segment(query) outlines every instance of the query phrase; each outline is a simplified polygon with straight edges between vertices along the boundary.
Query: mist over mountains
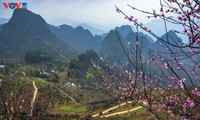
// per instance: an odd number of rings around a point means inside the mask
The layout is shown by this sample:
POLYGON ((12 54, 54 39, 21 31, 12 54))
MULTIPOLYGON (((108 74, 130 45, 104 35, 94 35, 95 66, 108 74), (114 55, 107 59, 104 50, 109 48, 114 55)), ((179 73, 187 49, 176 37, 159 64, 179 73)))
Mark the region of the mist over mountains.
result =
MULTIPOLYGON (((164 21, 161 19, 155 19, 157 20, 153 20, 150 22, 145 24, 146 27, 152 30, 153 34, 154 33, 159 37, 163 36, 166 32, 165 25, 164 21)), ((182 25, 174 24, 166 21, 167 29, 167 31, 175 30, 178 31, 183 31, 184 29, 182 25)), ((178 34, 178 36, 182 39, 185 44, 186 42, 187 44, 188 40, 187 36, 182 34, 178 34)), ((152 39, 156 40, 155 38, 152 39)))
POLYGON ((84 28, 85 29, 89 30, 93 35, 99 35, 103 34, 107 32, 106 30, 93 27, 90 25, 83 23, 76 25, 76 27, 80 26, 84 28))
MULTIPOLYGON (((28 10, 18 10, 14 10, 12 18, 6 23, 0 26, 0 43, 0 54, 1 58, 8 59, 13 58, 22 59, 24 55, 27 51, 32 51, 37 50, 44 51, 52 55, 56 58, 70 58, 78 53, 82 53, 88 50, 92 49, 98 54, 104 56, 107 61, 111 64, 116 64, 120 62, 126 64, 127 58, 124 53, 124 51, 129 51, 130 47, 129 45, 135 46, 136 42, 136 36, 138 36, 139 45, 142 47, 142 53, 146 56, 150 49, 156 49, 160 51, 163 51, 162 43, 158 41, 154 42, 152 38, 145 34, 141 32, 137 33, 133 31, 131 26, 127 25, 124 25, 120 27, 117 27, 107 33, 99 35, 94 35, 96 29, 96 33, 104 32, 99 29, 94 28, 83 23, 82 26, 73 27, 69 25, 64 24, 59 26, 54 26, 47 23, 41 16, 34 13, 28 10), (93 33, 87 29, 93 29, 93 33)), ((182 40, 172 31, 169 31, 167 34, 169 37, 172 44, 181 44, 182 40)), ((161 37, 166 40, 166 34, 161 37)))
POLYGON ((89 30, 82 28, 84 27, 79 26, 75 28, 72 27, 68 25, 62 25, 57 27, 53 26, 49 26, 50 30, 61 39, 70 45, 74 48, 80 53, 90 49, 92 49, 97 52, 98 52, 97 43, 97 39, 100 37, 96 36, 93 36, 91 32, 89 30))

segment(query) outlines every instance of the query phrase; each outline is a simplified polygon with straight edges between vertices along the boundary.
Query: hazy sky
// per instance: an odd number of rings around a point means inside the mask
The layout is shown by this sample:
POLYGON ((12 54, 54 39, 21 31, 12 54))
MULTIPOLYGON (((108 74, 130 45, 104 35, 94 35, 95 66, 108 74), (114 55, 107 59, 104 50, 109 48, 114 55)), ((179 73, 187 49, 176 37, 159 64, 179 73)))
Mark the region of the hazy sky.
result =
POLYGON ((12 15, 12 11, 14 10, 6 10, 3 5, 2 3, 5 2, 27 2, 28 4, 28 9, 34 12, 35 13, 39 14, 49 23, 58 25, 59 24, 64 24, 62 23, 68 24, 67 22, 69 22, 69 24, 73 24, 85 23, 105 28, 110 28, 116 26, 129 23, 128 22, 128 21, 124 19, 123 15, 116 13, 115 6, 114 8, 115 4, 117 6, 127 14, 132 15, 136 17, 141 21, 144 22, 148 22, 148 20, 145 16, 145 15, 135 11, 126 5, 129 4, 140 9, 150 10, 150 12, 153 8, 155 9, 159 9, 159 0, 0 0, 1 1, 0 10, 0 17, 10 18, 12 15))

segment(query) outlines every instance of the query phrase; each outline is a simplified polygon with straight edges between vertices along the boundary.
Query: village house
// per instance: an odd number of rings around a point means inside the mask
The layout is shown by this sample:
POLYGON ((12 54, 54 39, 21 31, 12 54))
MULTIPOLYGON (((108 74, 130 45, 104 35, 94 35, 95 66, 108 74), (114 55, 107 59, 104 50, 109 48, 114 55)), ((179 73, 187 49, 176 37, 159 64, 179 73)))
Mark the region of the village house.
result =
POLYGON ((0 65, 0 72, 5 71, 6 67, 5 69, 5 65, 0 65))

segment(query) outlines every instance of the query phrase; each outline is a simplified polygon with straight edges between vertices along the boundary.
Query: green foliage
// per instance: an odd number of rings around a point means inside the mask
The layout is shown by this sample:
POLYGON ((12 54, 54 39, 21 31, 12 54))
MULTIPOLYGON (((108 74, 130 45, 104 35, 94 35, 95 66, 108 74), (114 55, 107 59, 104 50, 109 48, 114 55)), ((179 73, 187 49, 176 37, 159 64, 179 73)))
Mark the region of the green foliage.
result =
POLYGON ((56 73, 52 73, 50 74, 48 79, 53 82, 58 82, 59 81, 59 77, 56 73))
POLYGON ((52 60, 52 56, 49 54, 45 52, 41 51, 27 51, 25 54, 25 58, 24 58, 27 63, 38 63, 42 62, 51 61, 52 60))
MULTIPOLYGON (((97 61, 99 58, 97 54, 92 50, 88 50, 90 51, 86 51, 86 52, 81 54, 76 58, 72 59, 69 64, 69 77, 74 77, 81 78, 85 77, 86 73, 87 74, 86 72, 88 72, 88 69, 90 67, 92 67, 91 61, 89 60, 97 61)), ((88 74, 89 76, 87 77, 92 77, 91 74, 88 73, 88 74)))
POLYGON ((39 69, 28 67, 27 68, 23 70, 26 74, 27 76, 32 77, 43 78, 49 81, 54 82, 58 82, 59 80, 59 78, 58 73, 50 71, 48 71, 45 69, 39 69))
POLYGON ((55 108, 59 107, 59 103, 58 102, 54 102, 53 107, 55 108))
POLYGON ((82 106, 78 107, 64 106, 62 106, 61 105, 60 110, 67 112, 86 112, 87 111, 86 107, 82 106))
POLYGON ((89 67, 91 68, 88 68, 88 72, 87 70, 85 77, 87 79, 95 79, 95 73, 93 69, 94 68, 89 67))
POLYGON ((95 78, 93 74, 89 72, 86 72, 86 77, 87 79, 91 79, 95 78))

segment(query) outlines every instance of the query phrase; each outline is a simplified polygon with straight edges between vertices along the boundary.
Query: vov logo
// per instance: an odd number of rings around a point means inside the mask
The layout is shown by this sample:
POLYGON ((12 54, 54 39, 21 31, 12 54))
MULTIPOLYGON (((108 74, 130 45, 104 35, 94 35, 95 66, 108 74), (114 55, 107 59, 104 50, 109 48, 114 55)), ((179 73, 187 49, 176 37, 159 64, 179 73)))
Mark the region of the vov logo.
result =
POLYGON ((3 2, 4 7, 7 9, 17 9, 15 8, 20 9, 27 9, 27 3, 25 2, 21 3, 23 2, 17 2, 13 3, 7 2, 3 2))

